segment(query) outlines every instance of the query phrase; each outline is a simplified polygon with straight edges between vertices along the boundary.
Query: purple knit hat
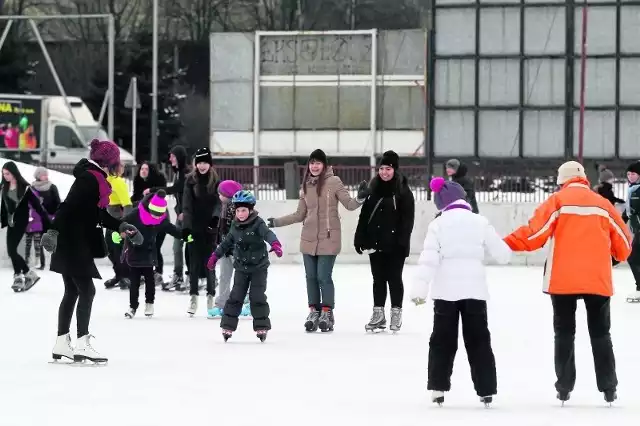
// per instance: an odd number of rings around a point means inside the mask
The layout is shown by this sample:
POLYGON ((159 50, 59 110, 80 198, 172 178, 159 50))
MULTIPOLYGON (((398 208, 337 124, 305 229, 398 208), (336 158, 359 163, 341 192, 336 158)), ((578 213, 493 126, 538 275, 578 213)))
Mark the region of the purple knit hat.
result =
POLYGON ((106 167, 110 169, 116 168, 120 163, 120 149, 114 142, 105 140, 104 142, 97 139, 93 139, 90 144, 90 153, 89 158, 101 167, 106 167))
POLYGON ((451 181, 447 181, 441 177, 436 177, 431 180, 430 184, 430 188, 434 193, 434 201, 437 208, 440 211, 444 209, 449 205, 456 201, 466 199, 466 193, 462 187, 462 186, 455 182, 451 181))
POLYGON ((232 198, 234 194, 242 189, 242 185, 236 181, 230 180, 225 180, 220 183, 218 189, 219 194, 223 196, 228 198, 232 198))

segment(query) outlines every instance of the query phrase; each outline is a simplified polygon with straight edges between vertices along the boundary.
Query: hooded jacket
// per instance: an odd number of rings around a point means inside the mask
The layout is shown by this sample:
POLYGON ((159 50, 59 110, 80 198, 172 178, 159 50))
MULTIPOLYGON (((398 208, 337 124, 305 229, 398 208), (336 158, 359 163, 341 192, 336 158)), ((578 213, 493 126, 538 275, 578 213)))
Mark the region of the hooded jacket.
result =
POLYGON ((171 149, 170 153, 175 155, 178 164, 177 168, 172 166, 175 175, 171 186, 164 186, 160 188, 156 187, 152 189, 152 193, 162 188, 168 195, 174 195, 176 202, 175 211, 177 215, 183 213, 183 197, 186 179, 186 177, 189 172, 188 156, 185 147, 178 145, 171 149))
POLYGON ((99 179, 92 173, 97 173, 106 179, 107 175, 96 163, 86 159, 81 159, 76 165, 73 171, 74 181, 65 200, 61 203, 50 228, 58 231, 57 246, 52 256, 50 271, 74 277, 102 279, 94 263, 94 258, 101 258, 106 256, 106 250, 103 227, 114 231, 118 229, 122 222, 109 214, 106 209, 98 206, 101 198, 101 189, 99 179))
POLYGON ((456 173, 451 176, 451 180, 457 183, 462 186, 465 191, 467 195, 466 201, 471 205, 473 213, 479 213, 477 201, 475 195, 475 190, 473 180, 467 176, 468 170, 467 166, 461 162, 456 172, 456 173))
POLYGON ((143 191, 149 188, 150 192, 155 192, 159 189, 163 189, 167 187, 167 182, 165 176, 157 170, 156 166, 148 162, 144 162, 141 164, 146 164, 149 169, 149 173, 146 179, 141 177, 139 173, 135 176, 133 183, 133 192, 131 199, 135 207, 144 198, 143 191))

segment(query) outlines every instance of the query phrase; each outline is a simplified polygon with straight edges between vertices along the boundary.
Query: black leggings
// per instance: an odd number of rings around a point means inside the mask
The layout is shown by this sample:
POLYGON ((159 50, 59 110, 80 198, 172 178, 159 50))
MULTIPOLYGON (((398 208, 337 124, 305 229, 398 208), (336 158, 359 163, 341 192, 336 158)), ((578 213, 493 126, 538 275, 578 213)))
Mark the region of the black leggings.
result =
POLYGON ((164 265, 162 253, 162 246, 164 242, 165 238, 167 234, 163 232, 164 233, 158 233, 156 237, 156 247, 157 265, 155 268, 155 273, 163 274, 163 265, 164 265))
POLYGON ((387 285, 388 285, 392 307, 402 308, 404 293, 404 289, 402 276, 405 259, 405 254, 375 252, 369 255, 370 259, 371 272, 373 277, 373 294, 375 307, 385 307, 387 296, 387 285))
POLYGON ((190 282, 190 295, 198 295, 199 277, 206 277, 207 281, 207 295, 215 295, 215 271, 209 271, 206 267, 207 262, 214 249, 213 237, 209 234, 197 234, 193 236, 193 240, 189 245, 188 251, 190 259, 189 284, 190 282))
POLYGON ((77 320, 77 336, 78 338, 89 334, 89 324, 91 315, 92 305, 96 290, 92 279, 83 277, 75 277, 68 275, 63 275, 63 279, 65 290, 64 295, 59 308, 58 319, 58 335, 60 336, 69 333, 73 312, 77 302, 76 314, 77 320))
POLYGON ((27 273, 29 269, 24 258, 18 253, 18 247, 25 232, 25 228, 10 226, 7 229, 6 240, 7 248, 7 252, 11 260, 14 271, 14 274, 27 273))

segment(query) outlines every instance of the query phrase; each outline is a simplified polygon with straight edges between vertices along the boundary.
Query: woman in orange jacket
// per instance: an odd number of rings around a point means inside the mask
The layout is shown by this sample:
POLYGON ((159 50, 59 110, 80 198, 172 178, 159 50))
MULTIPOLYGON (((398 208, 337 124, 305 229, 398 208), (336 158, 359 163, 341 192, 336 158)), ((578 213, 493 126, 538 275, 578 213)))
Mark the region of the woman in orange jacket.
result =
POLYGON ((557 182, 561 189, 538 207, 530 221, 504 239, 513 251, 533 251, 541 248, 549 241, 549 252, 544 268, 543 291, 551 296, 554 314, 556 387, 558 400, 567 401, 574 386, 576 377, 574 348, 575 330, 575 315, 578 299, 583 299, 586 305, 588 326, 593 352, 598 390, 604 393, 605 400, 610 403, 616 399, 617 376, 610 332, 610 298, 613 294, 611 257, 619 261, 626 261, 631 251, 631 236, 620 215, 608 201, 591 190, 582 165, 574 161, 570 161, 559 167, 557 182))

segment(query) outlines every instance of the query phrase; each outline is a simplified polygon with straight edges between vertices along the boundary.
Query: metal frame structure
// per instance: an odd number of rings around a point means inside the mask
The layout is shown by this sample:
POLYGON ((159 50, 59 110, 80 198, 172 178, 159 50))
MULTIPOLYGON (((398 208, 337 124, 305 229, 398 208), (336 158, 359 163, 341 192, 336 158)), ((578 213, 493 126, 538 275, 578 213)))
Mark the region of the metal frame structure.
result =
POLYGON ((74 122, 76 121, 65 90, 49 54, 48 50, 34 21, 72 19, 106 19, 108 24, 108 123, 108 135, 112 140, 114 136, 114 100, 115 52, 115 24, 113 14, 70 14, 68 15, 39 15, 35 16, 23 15, 4 15, 0 16, 0 20, 8 22, 0 36, 0 53, 14 21, 28 21, 40 47, 60 93, 63 97, 66 105, 74 122))
POLYGON ((427 81, 427 137, 425 141, 425 150, 428 166, 434 162, 435 114, 437 110, 474 111, 474 157, 479 159, 479 116, 481 111, 518 111, 518 149, 516 158, 524 159, 524 138, 523 119, 525 111, 564 111, 564 158, 574 157, 574 115, 580 111, 580 105, 574 103, 576 78, 576 61, 582 59, 580 52, 576 52, 576 21, 582 18, 574 16, 577 9, 587 7, 590 12, 599 7, 616 8, 615 52, 603 54, 586 54, 585 59, 615 59, 615 99, 613 105, 586 105, 585 111, 611 111, 615 113, 615 158, 619 158, 620 148, 620 111, 640 111, 640 105, 625 105, 620 102, 620 88, 621 59, 632 58, 640 58, 640 53, 621 53, 621 16, 624 6, 640 6, 640 0, 592 0, 579 0, 527 2, 523 0, 517 0, 511 3, 495 1, 476 0, 467 2, 441 4, 436 0, 431 2, 428 27, 427 81), (525 52, 525 10, 535 8, 563 8, 565 12, 565 52, 550 54, 529 54, 525 52), (564 59, 565 68, 565 100, 563 105, 526 105, 525 61, 532 59, 564 59), (435 76, 436 61, 451 59, 470 59, 474 61, 475 70, 475 84, 474 103, 467 105, 445 106, 436 104, 434 89, 438 83, 435 76), (480 61, 484 59, 514 59, 519 61, 519 99, 517 104, 493 105, 480 105, 480 61), (480 45, 481 11, 492 8, 519 10, 520 28, 519 52, 512 54, 482 54, 480 45), (448 55, 436 52, 436 39, 438 35, 437 20, 436 16, 438 11, 449 9, 475 9, 475 53, 448 55))

